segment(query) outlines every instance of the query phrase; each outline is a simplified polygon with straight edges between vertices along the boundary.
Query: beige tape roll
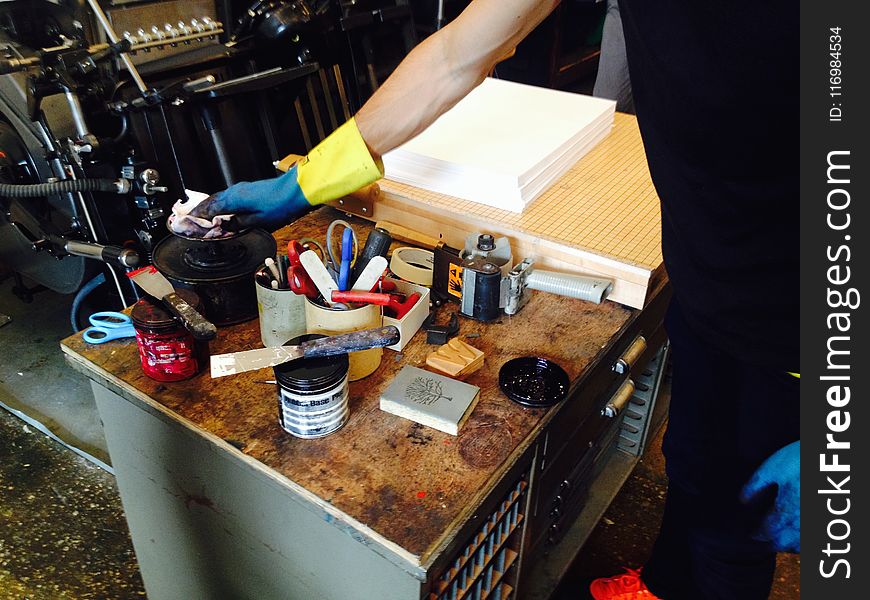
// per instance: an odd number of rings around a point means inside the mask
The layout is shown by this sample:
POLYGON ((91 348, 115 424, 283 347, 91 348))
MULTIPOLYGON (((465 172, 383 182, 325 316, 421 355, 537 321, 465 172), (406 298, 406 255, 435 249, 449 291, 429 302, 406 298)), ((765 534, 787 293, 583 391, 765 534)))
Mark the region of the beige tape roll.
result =
MULTIPOLYGON (((345 333, 383 326, 383 321, 380 306, 373 304, 367 304, 355 309, 344 310, 322 307, 309 300, 305 304, 306 325, 308 333, 318 333, 330 336, 345 333)), ((373 373, 380 365, 383 352, 383 348, 371 348, 371 349, 349 353, 349 381, 356 381, 373 373)))
POLYGON ((423 249, 411 247, 398 247, 392 253, 389 269, 400 279, 419 285, 432 286, 434 265, 434 253, 423 249))

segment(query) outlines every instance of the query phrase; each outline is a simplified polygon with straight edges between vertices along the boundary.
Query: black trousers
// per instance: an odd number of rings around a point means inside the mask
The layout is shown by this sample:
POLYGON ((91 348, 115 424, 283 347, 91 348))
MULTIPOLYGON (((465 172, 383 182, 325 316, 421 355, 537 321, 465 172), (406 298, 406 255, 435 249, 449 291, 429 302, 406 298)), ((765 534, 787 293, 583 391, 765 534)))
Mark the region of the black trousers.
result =
POLYGON ((799 439, 799 380, 785 373, 755 366, 717 351, 690 330, 682 316, 678 303, 672 302, 665 323, 672 347, 672 393, 668 426, 663 445, 669 484, 662 526, 651 557, 643 571, 643 580, 654 594, 666 600, 762 600, 769 596, 776 556, 767 544, 752 538, 764 514, 771 507, 772 496, 748 506, 739 501, 739 491, 759 465, 779 448, 799 439))

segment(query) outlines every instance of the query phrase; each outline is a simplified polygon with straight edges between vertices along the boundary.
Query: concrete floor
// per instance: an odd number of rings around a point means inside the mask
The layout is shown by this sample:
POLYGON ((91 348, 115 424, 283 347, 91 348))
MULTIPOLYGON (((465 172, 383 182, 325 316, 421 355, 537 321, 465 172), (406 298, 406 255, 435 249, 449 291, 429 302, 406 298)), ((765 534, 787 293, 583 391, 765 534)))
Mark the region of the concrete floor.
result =
MULTIPOLYGON (((126 599, 144 596, 113 476, 0 408, 0 600, 90 598, 126 599)), ((71 298, 47 292, 40 292, 32 305, 24 305, 10 294, 11 280, 0 281, 0 314, 12 315, 12 322, 0 327, 0 402, 42 423, 67 444, 108 461, 98 415, 86 380, 67 367, 57 343, 70 333, 68 314, 71 298)), ((581 600, 588 597, 588 583, 593 577, 616 575, 624 566, 639 567, 649 554, 657 530, 666 486, 659 434, 587 543, 554 596, 554 600, 581 600)), ((799 556, 781 556, 771 600, 799 599, 799 556)))
MULTIPOLYGON (((603 576, 611 576, 622 572, 623 567, 637 568, 642 566, 651 553, 663 512, 667 483, 661 446, 664 427, 650 443, 644 455, 577 557, 551 600, 584 600, 592 597, 588 593, 588 586, 592 579, 603 576)), ((800 556, 792 554, 779 554, 770 600, 794 600, 800 598, 800 556)))
POLYGON ((143 598, 145 594, 113 476, 5 411, 0 410, 0 598, 21 600, 116 599, 143 598))
POLYGON ((86 378, 68 368, 59 346, 60 341, 73 333, 69 318, 72 296, 43 291, 35 293, 33 303, 25 304, 12 294, 13 279, 8 277, 0 282, 0 313, 11 317, 11 321, 0 327, 0 404, 21 412, 44 425, 61 439, 103 461, 108 461, 108 452, 90 386, 86 378))

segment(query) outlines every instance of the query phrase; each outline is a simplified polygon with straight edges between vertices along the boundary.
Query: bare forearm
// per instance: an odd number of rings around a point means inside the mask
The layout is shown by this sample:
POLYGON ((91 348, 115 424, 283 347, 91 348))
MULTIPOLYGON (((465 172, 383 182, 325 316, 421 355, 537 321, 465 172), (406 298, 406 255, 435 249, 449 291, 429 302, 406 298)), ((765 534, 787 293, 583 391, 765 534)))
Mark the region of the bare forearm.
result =
POLYGON ((454 73, 446 59, 445 37, 446 30, 427 39, 415 48, 356 115, 356 121, 363 138, 374 155, 381 155, 410 139, 422 131, 441 114, 447 110, 483 79, 485 72, 477 70, 454 73))
POLYGON ((557 5, 559 0, 475 0, 455 21, 417 46, 356 115, 356 122, 362 136, 373 155, 379 156, 417 135, 482 81, 493 65, 522 39, 557 5))

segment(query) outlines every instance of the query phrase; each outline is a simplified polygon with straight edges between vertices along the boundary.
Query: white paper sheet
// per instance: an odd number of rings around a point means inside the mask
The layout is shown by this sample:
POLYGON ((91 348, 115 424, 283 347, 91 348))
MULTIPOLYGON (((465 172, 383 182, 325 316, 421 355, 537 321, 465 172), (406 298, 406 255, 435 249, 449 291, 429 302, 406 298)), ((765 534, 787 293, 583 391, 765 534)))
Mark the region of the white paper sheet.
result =
POLYGON ((607 134, 612 128, 615 102, 588 96, 488 78, 465 98, 414 139, 383 157, 387 178, 403 183, 516 212, 520 212, 607 134))

